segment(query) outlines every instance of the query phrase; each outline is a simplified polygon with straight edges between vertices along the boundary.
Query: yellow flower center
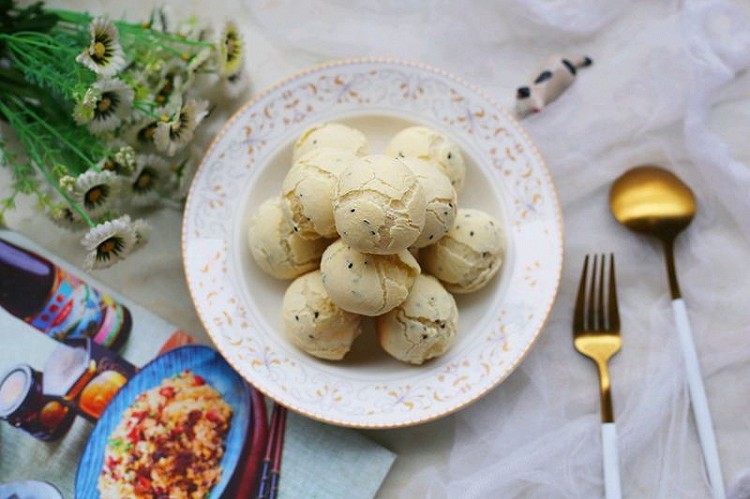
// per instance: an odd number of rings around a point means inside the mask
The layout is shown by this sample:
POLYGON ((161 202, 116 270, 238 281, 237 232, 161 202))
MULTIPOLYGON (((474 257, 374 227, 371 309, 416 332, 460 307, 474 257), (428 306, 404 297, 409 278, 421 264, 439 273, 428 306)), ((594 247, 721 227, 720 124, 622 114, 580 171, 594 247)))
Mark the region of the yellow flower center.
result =
POLYGON ((106 47, 105 46, 102 42, 98 41, 94 43, 94 48, 93 46, 95 56, 100 59, 104 57, 106 51, 106 47))
POLYGON ((116 249, 116 241, 113 239, 108 239, 101 244, 99 245, 98 249, 100 253, 111 253, 115 251, 116 249))
POLYGON ((104 195, 99 187, 96 187, 88 191, 87 195, 88 201, 92 203, 95 203, 104 195))
POLYGON ((233 61, 234 58, 239 49, 239 41, 236 35, 232 33, 227 35, 226 43, 227 57, 227 61, 229 62, 233 61))
POLYGON ((138 177, 136 183, 139 189, 144 189, 151 185, 152 181, 152 177, 149 173, 145 172, 138 177))
POLYGON ((102 113, 107 111, 111 106, 111 99, 107 97, 103 97, 98 103, 97 106, 98 110, 102 113))

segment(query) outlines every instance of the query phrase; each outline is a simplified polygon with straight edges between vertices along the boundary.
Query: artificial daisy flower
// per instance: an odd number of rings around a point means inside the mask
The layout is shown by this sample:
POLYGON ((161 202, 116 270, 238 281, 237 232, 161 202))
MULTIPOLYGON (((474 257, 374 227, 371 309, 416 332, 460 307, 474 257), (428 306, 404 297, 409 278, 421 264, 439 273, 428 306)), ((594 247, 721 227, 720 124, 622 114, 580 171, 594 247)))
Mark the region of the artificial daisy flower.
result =
POLYGON ((97 74, 104 77, 111 77, 125 67, 125 61, 123 49, 119 41, 119 34, 113 22, 104 18, 96 18, 91 21, 89 29, 91 36, 90 45, 75 60, 87 67, 97 74))
POLYGON ((133 248, 133 251, 139 249, 143 246, 148 242, 151 231, 151 227, 145 220, 141 219, 136 219, 133 224, 133 228, 136 238, 133 248))
POLYGON ((133 147, 140 148, 147 147, 153 144, 154 140, 154 134, 156 130, 158 122, 158 118, 147 116, 136 123, 128 129, 124 135, 127 142, 131 144, 133 147))
POLYGON ((114 173, 107 171, 98 171, 90 170, 76 177, 76 183, 73 193, 75 199, 86 211, 92 218, 96 218, 104 214, 111 206, 117 194, 119 184, 114 173))
POLYGON ((178 98, 181 103, 181 97, 185 87, 183 74, 185 73, 185 68, 181 61, 177 60, 174 62, 164 67, 161 72, 162 76, 160 83, 157 87, 157 91, 153 98, 154 102, 161 107, 172 105, 178 98))
MULTIPOLYGON (((117 79, 107 79, 96 82, 92 87, 96 95, 94 105, 91 113, 85 112, 89 126, 89 131, 94 134, 115 130, 122 122, 130 117, 134 95, 133 89, 123 82, 117 79)), ((75 113, 77 123, 82 125, 79 115, 84 113, 75 113)))
POLYGON ((243 51, 244 45, 242 38, 235 23, 229 20, 226 24, 220 36, 219 42, 219 65, 219 74, 223 77, 227 77, 239 73, 242 68, 244 55, 243 51))
POLYGON ((197 126, 208 113, 207 109, 208 105, 208 101, 191 99, 186 103, 178 111, 165 121, 160 121, 154 133, 154 142, 158 150, 172 156, 180 149, 192 139, 194 131, 197 126))
POLYGON ((51 207, 48 212, 49 217, 54 223, 60 227, 68 229, 81 229, 83 221, 79 214, 73 209, 71 207, 64 204, 58 204, 51 207))
POLYGON ((136 241, 135 231, 128 215, 113 220, 104 222, 90 229, 81 242, 88 252, 84 262, 87 270, 106 268, 123 259, 132 251, 136 241))
POLYGON ((137 168, 130 180, 130 199, 133 205, 144 206, 155 203, 159 198, 159 191, 166 182, 168 178, 169 167, 166 160, 155 154, 141 155, 137 161, 137 168))

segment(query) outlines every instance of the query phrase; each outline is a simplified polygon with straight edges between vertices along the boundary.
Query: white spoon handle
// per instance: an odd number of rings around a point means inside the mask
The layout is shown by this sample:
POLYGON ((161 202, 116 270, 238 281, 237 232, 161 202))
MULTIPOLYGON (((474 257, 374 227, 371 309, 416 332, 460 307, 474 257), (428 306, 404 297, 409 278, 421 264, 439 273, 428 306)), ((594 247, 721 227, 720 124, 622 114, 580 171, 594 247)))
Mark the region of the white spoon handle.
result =
POLYGON ((603 462, 605 486, 605 495, 606 499, 622 499, 619 469, 619 464, 616 425, 613 421, 612 423, 603 423, 601 427, 602 431, 603 455, 603 462))
POLYGON ((673 309, 686 370, 691 403, 710 484, 714 499, 726 499, 719 457, 711 416, 701 374, 691 329, 684 300, 677 298, 672 301, 673 309))

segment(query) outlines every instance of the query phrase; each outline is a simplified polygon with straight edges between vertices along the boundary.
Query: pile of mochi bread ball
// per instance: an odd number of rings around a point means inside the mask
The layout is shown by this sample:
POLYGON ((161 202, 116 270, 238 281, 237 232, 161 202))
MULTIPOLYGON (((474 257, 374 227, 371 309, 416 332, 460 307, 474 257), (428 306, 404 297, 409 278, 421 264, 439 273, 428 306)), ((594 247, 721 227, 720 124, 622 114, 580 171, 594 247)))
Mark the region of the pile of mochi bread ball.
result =
POLYGON ((282 184, 281 195, 265 201, 249 220, 248 243, 253 259, 262 270, 278 279, 294 279, 284 295, 282 309, 285 335, 296 347, 320 359, 341 360, 362 331, 363 316, 375 317, 378 342, 388 354, 406 363, 419 364, 445 353, 455 341, 459 313, 452 293, 471 293, 485 286, 502 266, 506 242, 499 222, 482 210, 458 208, 457 196, 463 185, 466 167, 459 147, 441 133, 423 126, 409 127, 394 135, 383 154, 370 154, 369 142, 363 132, 343 124, 333 122, 312 126, 295 142, 292 166, 282 184))

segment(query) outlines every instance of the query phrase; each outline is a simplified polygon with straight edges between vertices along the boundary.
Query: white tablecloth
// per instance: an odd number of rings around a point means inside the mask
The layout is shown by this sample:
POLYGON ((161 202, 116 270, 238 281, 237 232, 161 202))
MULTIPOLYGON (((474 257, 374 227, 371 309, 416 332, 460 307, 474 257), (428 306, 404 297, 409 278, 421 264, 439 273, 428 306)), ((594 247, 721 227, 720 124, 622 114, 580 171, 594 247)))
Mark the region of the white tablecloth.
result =
MULTIPOLYGON (((573 301, 584 253, 615 251, 618 264, 624 348, 611 364, 616 418, 619 426, 621 472, 625 497, 709 497, 696 432, 691 417, 659 246, 618 226, 606 208, 610 182, 630 166, 646 162, 662 164, 680 174, 696 191, 699 207, 697 218, 675 248, 678 270, 693 327, 714 420, 725 481, 731 487, 750 464, 750 321, 745 302, 750 293, 750 134, 750 28, 741 13, 750 17, 750 4, 745 0, 730 2, 591 0, 501 0, 493 2, 408 1, 309 1, 269 0, 240 2, 174 1, 171 9, 178 17, 193 14, 218 22, 234 18, 244 34, 253 93, 302 68, 330 59, 359 55, 382 55, 415 60, 441 67, 482 87, 500 102, 511 108, 516 86, 526 82, 538 64, 554 53, 591 55, 595 62, 559 101, 524 123, 543 153, 559 189, 565 224, 565 263, 559 298, 542 336, 520 368, 486 397, 458 414, 411 429, 364 432, 400 455, 380 493, 382 497, 594 497, 603 495, 596 376, 593 365, 573 350, 570 329, 573 301)), ((96 277, 189 332, 203 330, 186 290, 180 254, 181 213, 168 207, 149 216, 155 236, 140 253, 109 270, 98 272, 96 277)), ((9 218, 9 225, 75 263, 83 259, 78 236, 60 231, 35 213, 30 200, 9 218)), ((126 3, 88 1, 50 2, 62 6, 141 19, 157 1, 133 0, 126 3)))

